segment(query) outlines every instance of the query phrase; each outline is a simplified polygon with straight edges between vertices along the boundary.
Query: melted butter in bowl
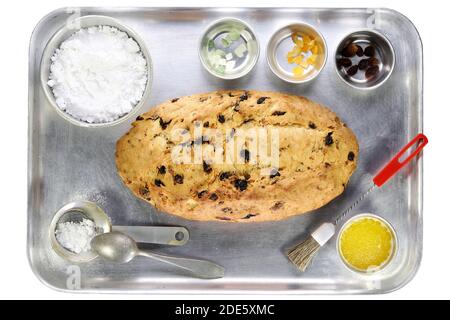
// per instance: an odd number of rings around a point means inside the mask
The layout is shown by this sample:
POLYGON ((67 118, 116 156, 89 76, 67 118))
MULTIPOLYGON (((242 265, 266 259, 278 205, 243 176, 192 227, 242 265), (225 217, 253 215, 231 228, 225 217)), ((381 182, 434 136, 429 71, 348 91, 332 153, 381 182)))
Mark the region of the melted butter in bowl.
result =
POLYGON ((371 214, 363 214, 354 217, 347 222, 342 228, 339 234, 338 241, 338 251, 342 260, 347 267, 352 270, 360 273, 369 274, 379 271, 385 268, 394 257, 397 247, 397 239, 394 230, 386 220, 371 214))

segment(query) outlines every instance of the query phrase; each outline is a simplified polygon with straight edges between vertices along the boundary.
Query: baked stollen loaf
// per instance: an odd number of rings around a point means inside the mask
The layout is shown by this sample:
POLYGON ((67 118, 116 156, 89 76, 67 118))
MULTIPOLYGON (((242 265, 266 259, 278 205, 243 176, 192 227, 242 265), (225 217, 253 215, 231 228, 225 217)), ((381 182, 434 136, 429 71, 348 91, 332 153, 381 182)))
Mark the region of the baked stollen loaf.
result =
POLYGON ((138 197, 150 203, 160 210, 191 220, 237 222, 254 222, 279 220, 320 208, 342 193, 357 165, 359 147, 355 135, 334 113, 325 107, 306 98, 282 93, 261 91, 219 91, 182 97, 163 103, 137 118, 132 127, 117 143, 116 154, 117 170, 125 185, 138 197))

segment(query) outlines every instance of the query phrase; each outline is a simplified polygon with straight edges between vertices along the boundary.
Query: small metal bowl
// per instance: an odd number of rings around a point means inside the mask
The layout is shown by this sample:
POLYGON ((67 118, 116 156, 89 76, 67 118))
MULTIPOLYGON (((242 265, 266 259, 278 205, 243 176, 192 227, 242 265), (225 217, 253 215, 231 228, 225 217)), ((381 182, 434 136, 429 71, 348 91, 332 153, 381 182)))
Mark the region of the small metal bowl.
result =
POLYGON ((123 122, 137 114, 138 112, 148 99, 150 94, 153 76, 153 71, 152 60, 144 41, 134 31, 117 20, 108 16, 90 15, 75 19, 67 24, 54 34, 46 46, 41 60, 40 69, 40 80, 43 90, 51 105, 61 117, 75 125, 83 127, 107 127, 116 125, 123 122), (104 25, 114 27, 126 33, 137 42, 144 57, 147 63, 147 82, 144 93, 140 101, 130 112, 115 120, 110 122, 100 123, 91 123, 83 121, 72 116, 59 108, 56 103, 54 95, 51 88, 47 84, 49 78, 51 62, 51 58, 62 43, 76 32, 81 29, 100 25, 104 25))
POLYGON ((68 204, 59 209, 54 216, 50 225, 49 234, 50 240, 52 247, 57 254, 64 259, 76 263, 86 263, 98 257, 96 253, 92 251, 85 252, 77 254, 67 249, 60 244, 56 238, 56 233, 59 223, 72 222, 79 222, 84 219, 88 219, 94 222, 98 234, 111 232, 112 227, 109 218, 103 210, 93 202, 85 201, 77 201, 68 204))
POLYGON ((357 273, 361 275, 372 275, 380 272, 386 268, 395 257, 397 253, 398 247, 398 240, 396 232, 392 225, 387 221, 383 218, 374 214, 370 213, 362 213, 354 216, 347 221, 341 228, 338 234, 336 244, 336 248, 341 260, 348 270, 357 273), (343 256, 340 244, 342 234, 350 224, 358 220, 365 218, 369 218, 380 221, 385 224, 391 233, 393 240, 392 248, 392 252, 388 260, 383 263, 382 265, 375 269, 371 270, 361 270, 356 268, 348 263, 343 256))
MULTIPOLYGON (((395 53, 392 45, 388 39, 382 34, 374 30, 360 30, 352 33, 346 36, 339 44, 336 50, 335 57, 335 67, 340 79, 353 88, 366 90, 378 88, 388 80, 394 70, 395 64, 395 53), (339 67, 338 61, 344 48, 351 43, 359 44, 364 49, 368 44, 372 44, 375 49, 375 56, 380 62, 380 70, 377 76, 369 79, 366 79, 364 72, 359 72, 353 76, 349 76, 343 67, 339 67)), ((367 57, 355 57, 350 59, 356 64, 358 60, 367 57)))
POLYGON ((326 63, 328 55, 326 41, 321 33, 311 25, 303 23, 292 23, 276 31, 269 40, 266 51, 267 57, 267 61, 272 72, 281 79, 287 82, 297 84, 301 84, 309 82, 316 78, 322 71, 326 63), (321 53, 318 58, 314 66, 309 68, 302 77, 295 77, 291 70, 293 66, 287 62, 286 53, 291 50, 294 45, 290 38, 291 34, 295 32, 308 35, 315 39, 321 53))
POLYGON ((240 19, 227 17, 215 21, 208 26, 200 38, 199 47, 199 58, 204 68, 212 75, 221 79, 228 80, 238 79, 248 74, 254 67, 259 59, 260 51, 259 43, 255 33, 249 25, 240 19), (247 44, 248 52, 243 59, 239 62, 237 67, 232 72, 226 73, 220 73, 215 70, 208 59, 208 44, 210 40, 217 39, 221 39, 221 36, 226 33, 231 29, 236 27, 243 30, 240 35, 242 42, 247 44))

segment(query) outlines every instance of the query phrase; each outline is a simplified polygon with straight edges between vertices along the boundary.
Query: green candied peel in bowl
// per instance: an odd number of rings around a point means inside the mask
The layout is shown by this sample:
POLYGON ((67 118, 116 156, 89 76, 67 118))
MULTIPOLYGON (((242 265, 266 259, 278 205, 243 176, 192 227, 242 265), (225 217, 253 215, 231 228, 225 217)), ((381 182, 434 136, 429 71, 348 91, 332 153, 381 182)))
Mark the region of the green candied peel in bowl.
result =
POLYGON ((207 43, 207 59, 213 71, 217 73, 222 75, 233 70, 237 63, 236 57, 239 59, 243 58, 246 52, 248 52, 248 48, 246 43, 240 43, 233 51, 231 47, 239 40, 244 29, 232 28, 226 35, 220 39, 220 43, 222 48, 217 48, 214 39, 209 39, 207 43))
POLYGON ((234 53, 237 57, 242 58, 244 56, 245 52, 249 51, 248 50, 247 45, 244 43, 240 44, 234 51, 234 53))

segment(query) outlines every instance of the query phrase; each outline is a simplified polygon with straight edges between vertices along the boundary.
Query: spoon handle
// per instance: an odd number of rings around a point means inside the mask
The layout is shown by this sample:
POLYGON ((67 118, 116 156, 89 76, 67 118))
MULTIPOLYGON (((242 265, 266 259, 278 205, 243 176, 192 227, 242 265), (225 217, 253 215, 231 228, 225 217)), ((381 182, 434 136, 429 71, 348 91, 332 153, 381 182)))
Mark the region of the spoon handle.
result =
POLYGON ((157 260, 183 269, 189 271, 199 278, 206 279, 215 279, 224 277, 224 271, 225 269, 221 266, 206 260, 202 260, 185 258, 174 257, 163 255, 148 251, 141 250, 137 255, 142 256, 157 260))
POLYGON ((183 227, 155 226, 115 226, 115 225, 111 228, 114 230, 128 235, 136 241, 136 242, 141 243, 162 244, 166 245, 181 246, 187 243, 189 239, 189 233, 187 229, 183 227))

